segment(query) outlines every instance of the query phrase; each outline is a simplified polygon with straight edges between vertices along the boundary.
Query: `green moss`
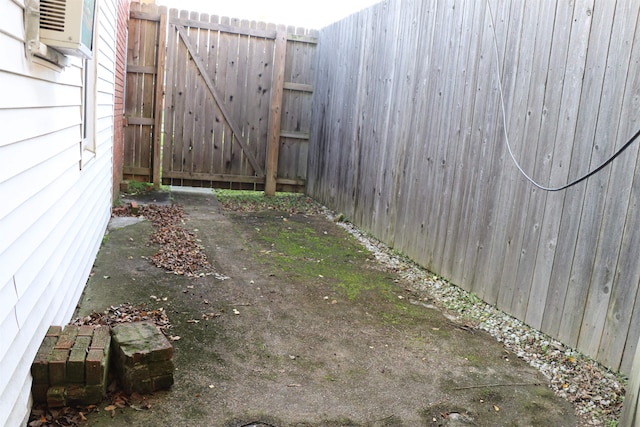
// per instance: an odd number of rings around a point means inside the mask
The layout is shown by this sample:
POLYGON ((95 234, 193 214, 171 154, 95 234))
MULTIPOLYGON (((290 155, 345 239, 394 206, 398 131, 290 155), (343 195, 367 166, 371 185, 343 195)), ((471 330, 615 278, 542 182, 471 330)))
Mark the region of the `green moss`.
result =
POLYGON ((486 359, 476 354, 467 354, 462 356, 463 358, 473 365, 478 366, 480 366, 486 364, 486 359))
POLYGON ((556 398, 554 393, 550 388, 546 387, 538 387, 534 389, 533 393, 537 396, 546 399, 552 399, 556 398))
POLYGON ((450 333, 448 329, 441 328, 437 328, 435 329, 431 329, 431 332, 432 334, 437 336, 438 337, 445 338, 450 336, 450 333))
POLYGON ((483 388, 478 391, 476 400, 483 400, 483 401, 495 404, 503 401, 503 397, 500 392, 494 389, 490 388, 483 388))
POLYGON ((258 241, 263 244, 262 258, 281 270, 293 273, 305 278, 322 279, 331 283, 334 288, 350 300, 355 300, 364 292, 378 290, 389 292, 392 286, 386 278, 379 271, 362 269, 362 265, 366 264, 367 255, 361 248, 350 236, 343 239, 338 239, 334 236, 320 235, 312 228, 302 223, 288 220, 282 224, 266 224, 258 227, 258 241))

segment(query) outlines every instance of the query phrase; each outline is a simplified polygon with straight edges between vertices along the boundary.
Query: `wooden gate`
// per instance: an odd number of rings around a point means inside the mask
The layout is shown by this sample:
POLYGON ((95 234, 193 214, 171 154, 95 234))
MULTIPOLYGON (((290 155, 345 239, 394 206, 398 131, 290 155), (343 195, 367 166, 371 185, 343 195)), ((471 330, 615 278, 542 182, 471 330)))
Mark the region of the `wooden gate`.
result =
POLYGON ((167 17, 166 8, 132 3, 130 24, 126 114, 129 127, 124 151, 131 153, 125 166, 125 177, 152 180, 159 185, 160 168, 162 184, 243 189, 265 189, 269 194, 278 191, 304 191, 311 116, 311 97, 317 37, 313 31, 253 22, 171 9, 167 17), (165 84, 163 110, 161 105, 163 80, 165 84), (158 132, 163 118, 163 133, 158 132))
POLYGON ((126 65, 124 126, 123 169, 123 179, 154 182, 159 184, 160 160, 160 147, 162 99, 162 86, 164 67, 164 45, 166 30, 166 8, 148 4, 142 5, 136 2, 131 4, 128 31, 128 40, 126 65))

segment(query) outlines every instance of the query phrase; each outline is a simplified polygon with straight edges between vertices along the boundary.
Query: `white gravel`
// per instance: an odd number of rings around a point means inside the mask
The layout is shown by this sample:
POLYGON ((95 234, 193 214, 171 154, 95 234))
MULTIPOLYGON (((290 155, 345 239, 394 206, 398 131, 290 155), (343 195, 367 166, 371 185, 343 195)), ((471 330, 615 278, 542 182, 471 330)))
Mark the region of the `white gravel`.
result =
POLYGON ((482 301, 474 295, 433 274, 409 260, 398 255, 383 243, 363 232, 350 223, 337 221, 342 215, 337 216, 327 209, 325 215, 347 231, 369 250, 379 263, 386 269, 397 272, 413 290, 441 308, 454 314, 461 322, 486 331, 503 344, 505 348, 536 368, 549 379, 551 388, 560 396, 573 403, 577 414, 585 425, 604 426, 615 425, 620 413, 624 392, 625 383, 622 378, 591 359, 570 348, 482 301))

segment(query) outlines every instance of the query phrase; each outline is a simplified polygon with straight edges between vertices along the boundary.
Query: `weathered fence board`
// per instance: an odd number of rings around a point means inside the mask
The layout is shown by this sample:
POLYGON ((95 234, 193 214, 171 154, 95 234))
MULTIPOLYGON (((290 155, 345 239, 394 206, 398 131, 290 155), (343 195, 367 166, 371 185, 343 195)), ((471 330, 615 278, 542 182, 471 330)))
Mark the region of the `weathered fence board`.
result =
MULTIPOLYGON (((626 215, 629 192, 608 191, 608 186, 615 185, 615 177, 612 181, 612 169, 609 168, 588 181, 583 208, 578 243, 573 267, 589 274, 584 276, 590 283, 586 296, 584 313, 578 336, 578 343, 583 350, 590 354, 597 353, 604 325, 616 261, 618 257, 624 223, 617 219, 626 215), (598 242, 596 251, 588 246, 594 241, 598 242)), ((608 110, 617 110, 616 116, 610 116, 608 111, 598 115, 598 104, 607 101, 604 91, 606 83, 615 83, 606 75, 609 71, 607 64, 612 60, 620 60, 614 49, 609 49, 609 38, 614 21, 615 5, 610 3, 601 6, 600 13, 594 15, 587 64, 586 78, 583 85, 587 96, 584 102, 584 124, 578 128, 576 140, 584 141, 590 152, 590 168, 594 168, 606 160, 619 146, 604 141, 614 142, 618 133, 618 119, 621 105, 614 100, 608 110), (609 51, 614 56, 609 58, 609 51)), ((625 182, 631 182, 633 178, 633 166, 629 162, 630 156, 621 159, 616 171, 629 171, 621 176, 625 182)))
POLYGON ((549 193, 531 186, 511 162, 505 143, 505 127, 515 155, 526 171, 545 185, 558 186, 589 171, 613 153, 639 126, 636 98, 640 92, 640 35, 636 32, 639 4, 630 1, 604 3, 588 0, 539 2, 450 0, 387 0, 320 31, 313 107, 317 118, 312 124, 307 192, 422 264, 526 322, 596 358, 613 369, 629 372, 640 333, 640 304, 636 303, 640 270, 636 254, 640 238, 637 201, 640 188, 636 174, 640 155, 637 145, 596 176, 563 192, 549 193), (507 118, 503 122, 498 76, 501 80, 507 118))
POLYGON ((125 141, 123 165, 123 178, 128 179, 151 181, 153 161, 152 156, 154 137, 158 134, 153 112, 163 104, 158 95, 156 81, 158 77, 158 52, 157 43, 159 39, 161 13, 166 13, 166 8, 159 8, 153 5, 141 5, 137 3, 132 3, 130 13, 127 58, 127 63, 125 109, 125 130, 124 135, 125 141))
MULTIPOLYGON (((502 260, 498 260, 498 265, 492 265, 492 256, 495 245, 490 244, 492 236, 498 233, 506 233, 507 228, 497 222, 501 214, 506 210, 504 194, 502 190, 505 183, 501 178, 501 172, 505 166, 505 160, 506 151, 504 145, 497 143, 499 134, 504 131, 504 124, 499 113, 495 114, 490 113, 487 118, 487 126, 492 129, 485 133, 486 145, 493 147, 493 158, 491 162, 491 169, 485 189, 490 205, 476 216, 480 234, 477 240, 478 254, 472 269, 467 273, 472 275, 470 281, 471 290, 488 301, 495 303, 499 289, 499 272, 502 260), (495 281, 487 281, 486 276, 495 276, 495 281)), ((516 27, 510 18, 510 5, 493 1, 491 6, 495 17, 495 30, 499 40, 510 40, 506 35, 515 28, 520 28, 521 19, 516 20, 516 27)), ((502 41, 497 47, 498 57, 505 58, 505 49, 513 48, 502 41)), ((500 72, 504 76, 506 68, 512 70, 513 64, 503 63, 500 72)), ((490 87, 495 88, 498 82, 493 80, 490 87)), ((495 54, 490 57, 495 64, 495 54)), ((519 42, 519 35, 512 39, 519 42)), ((508 91, 510 87, 506 86, 503 90, 508 91)), ((488 36, 492 36, 492 32, 488 32, 488 36)), ((492 79, 497 77, 494 72, 492 79)), ((520 14, 514 14, 518 19, 520 14)), ((490 14, 487 19, 492 19, 490 14)))
MULTIPOLYGON (((531 286, 525 319, 529 324, 539 329, 542 328, 543 311, 535 307, 542 307, 546 303, 549 289, 549 278, 553 261, 557 229, 556 217, 561 216, 559 211, 547 212, 550 206, 561 208, 560 198, 556 193, 538 192, 536 199, 536 209, 533 217, 538 224, 539 232, 537 242, 537 248, 532 247, 531 252, 537 261, 528 266, 534 270, 529 273, 531 278, 531 286)), ((547 83, 542 85, 544 89, 544 106, 540 120, 539 143, 537 150, 535 176, 545 182, 549 182, 553 172, 553 161, 561 97, 556 95, 561 92, 564 72, 564 61, 567 55, 568 41, 559 40, 554 37, 550 42, 549 51, 544 51, 541 55, 548 55, 547 72, 545 76, 547 83)), ((545 2, 543 16, 549 17, 554 16, 557 6, 554 2, 545 2)), ((564 19, 570 18, 556 15, 556 25, 563 25, 564 19)))

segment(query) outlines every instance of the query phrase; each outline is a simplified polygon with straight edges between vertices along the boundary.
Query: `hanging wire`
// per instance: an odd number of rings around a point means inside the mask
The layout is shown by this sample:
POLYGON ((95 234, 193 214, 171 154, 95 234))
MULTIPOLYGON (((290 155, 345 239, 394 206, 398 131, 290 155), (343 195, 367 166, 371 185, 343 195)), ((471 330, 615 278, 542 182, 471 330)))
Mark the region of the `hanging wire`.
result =
POLYGON ((547 187, 542 185, 537 182, 524 171, 513 153, 509 139, 507 128, 506 110, 503 92, 502 81, 502 77, 500 73, 500 68, 499 53, 493 12, 489 0, 485 0, 487 5, 491 21, 491 25, 493 32, 493 41, 495 53, 498 81, 505 140, 508 151, 513 162, 521 174, 532 184, 539 189, 550 192, 554 192, 564 190, 581 182, 596 174, 609 164, 632 144, 640 135, 639 129, 623 146, 604 162, 594 169, 581 177, 562 186, 558 187, 547 187))

